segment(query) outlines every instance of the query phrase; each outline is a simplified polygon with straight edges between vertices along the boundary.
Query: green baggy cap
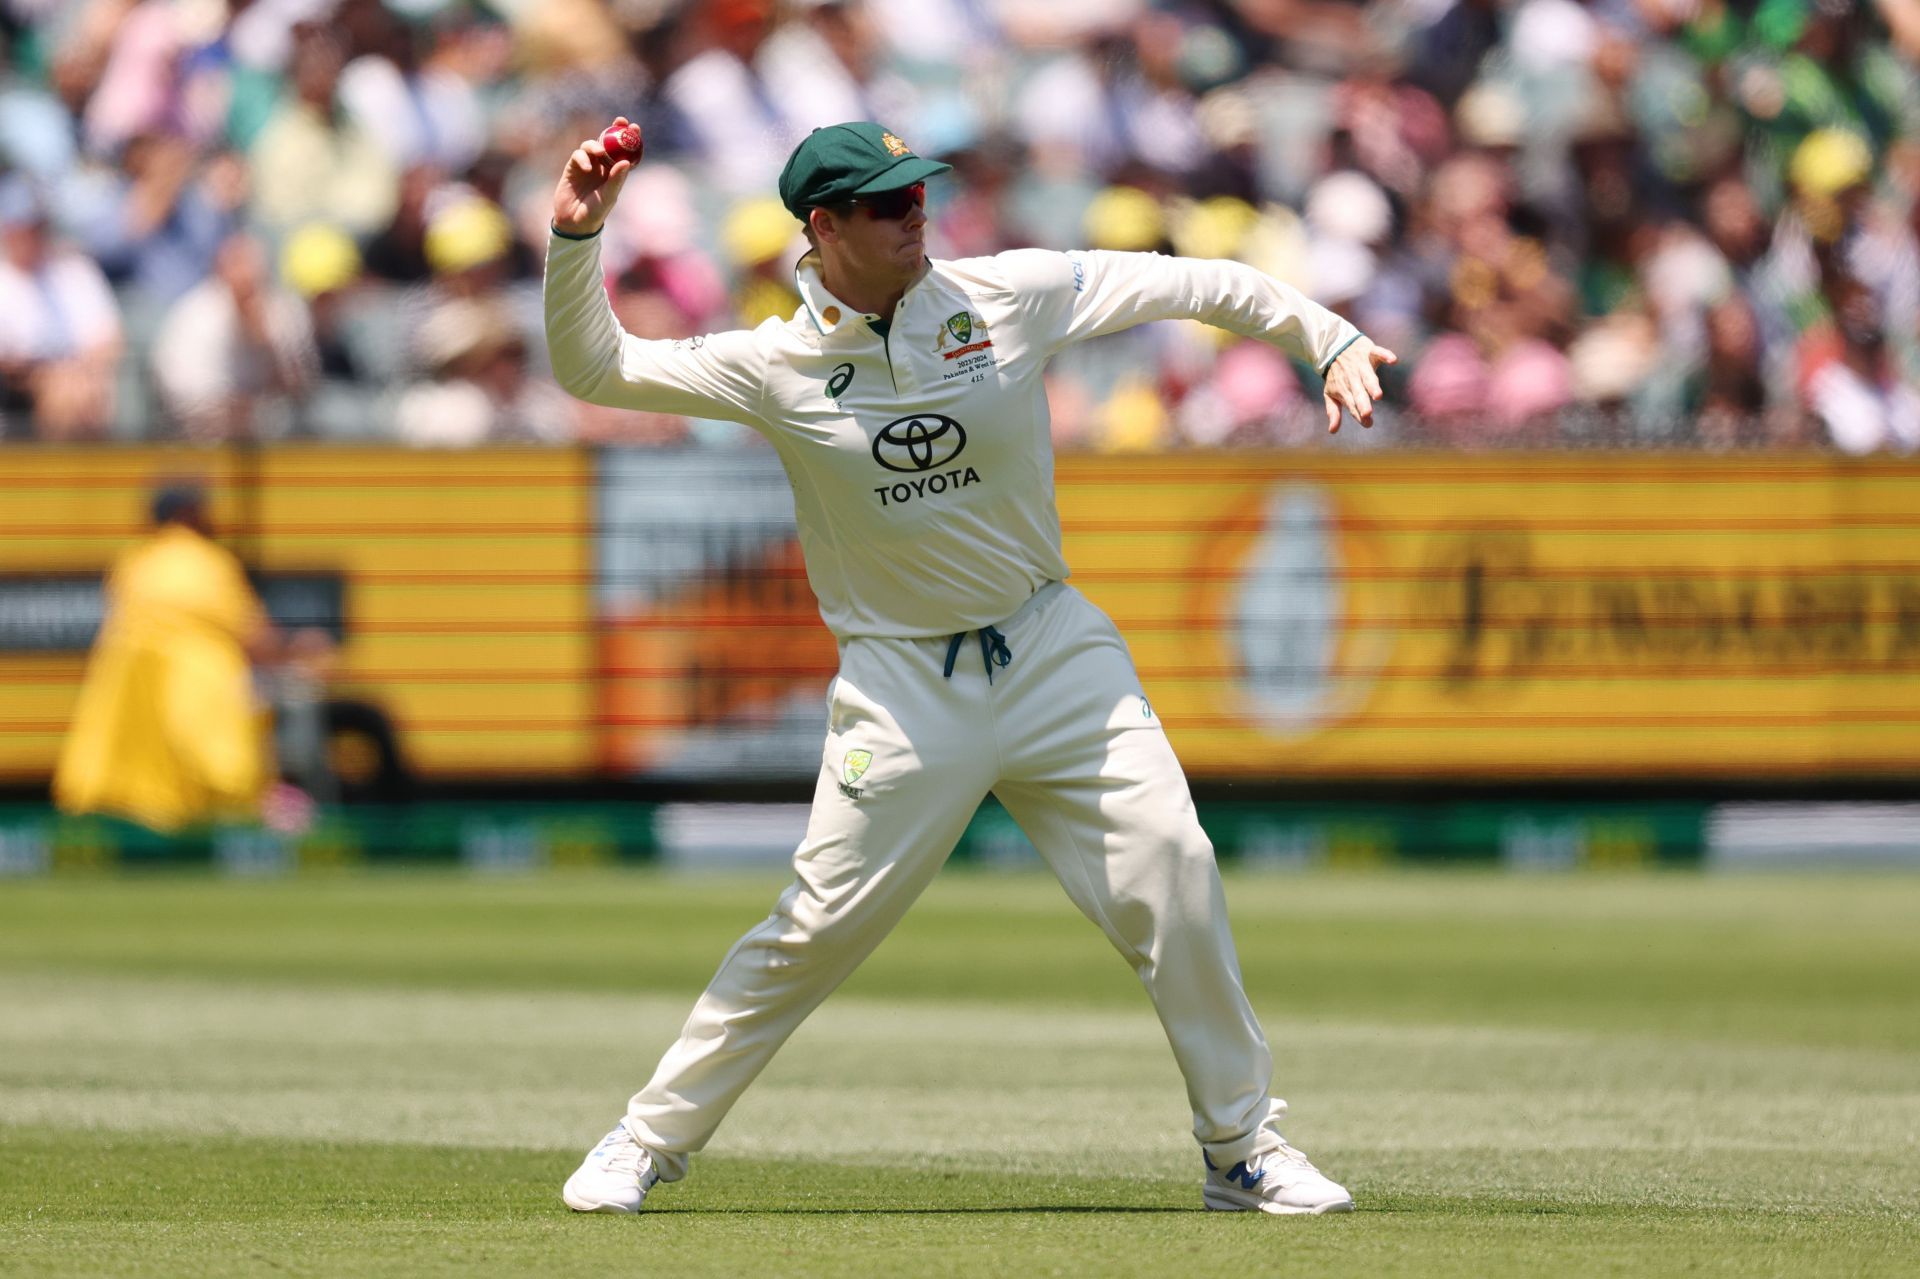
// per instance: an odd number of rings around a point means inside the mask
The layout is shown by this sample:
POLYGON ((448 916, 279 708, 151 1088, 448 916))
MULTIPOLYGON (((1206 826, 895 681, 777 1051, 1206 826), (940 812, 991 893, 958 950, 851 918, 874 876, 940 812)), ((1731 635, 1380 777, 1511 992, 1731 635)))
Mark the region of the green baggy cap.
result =
POLYGON ((952 166, 918 157, 897 135, 872 122, 851 122, 816 129, 796 147, 785 164, 779 180, 779 196, 787 209, 804 222, 809 208, 845 203, 858 197, 896 190, 949 171, 952 166))

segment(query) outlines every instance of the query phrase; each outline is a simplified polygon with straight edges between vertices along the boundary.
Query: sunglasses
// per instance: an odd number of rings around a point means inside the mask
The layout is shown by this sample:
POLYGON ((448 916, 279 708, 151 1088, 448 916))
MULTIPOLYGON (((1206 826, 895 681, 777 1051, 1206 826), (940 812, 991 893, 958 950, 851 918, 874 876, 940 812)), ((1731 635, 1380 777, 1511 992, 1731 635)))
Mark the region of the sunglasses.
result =
POLYGON ((905 218, 914 208, 924 208, 926 188, 924 182, 895 190, 857 198, 850 203, 855 207, 864 208, 872 218, 880 220, 899 220, 905 218))

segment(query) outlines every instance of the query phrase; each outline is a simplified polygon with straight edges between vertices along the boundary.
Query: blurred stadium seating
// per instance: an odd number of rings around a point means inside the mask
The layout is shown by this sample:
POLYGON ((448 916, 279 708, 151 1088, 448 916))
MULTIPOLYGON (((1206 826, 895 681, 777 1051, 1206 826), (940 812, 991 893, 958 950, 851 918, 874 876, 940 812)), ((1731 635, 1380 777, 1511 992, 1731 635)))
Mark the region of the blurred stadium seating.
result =
MULTIPOLYGON (((650 150, 609 233, 610 282, 626 324, 643 335, 690 335, 790 312, 797 225, 769 197, 781 157, 811 126, 876 117, 957 170, 931 193, 935 254, 952 257, 1032 244, 1166 250, 1249 260, 1337 308, 1405 358, 1379 426, 1333 446, 1833 448, 1857 454, 1920 445, 1920 257, 1915 253, 1920 164, 1920 6, 1909 0, 1208 0, 1031 5, 1005 0, 625 0, 254 0, 12 0, 0 15, 6 70, 0 97, 0 387, 6 440, 308 438, 450 446, 510 441, 753 448, 749 435, 729 425, 606 413, 571 403, 543 379, 537 293, 549 193, 562 156, 617 112, 645 122, 650 150)), ((1054 372, 1055 429, 1063 448, 1099 451, 1318 444, 1313 377, 1266 348, 1167 323, 1076 350, 1054 372)))

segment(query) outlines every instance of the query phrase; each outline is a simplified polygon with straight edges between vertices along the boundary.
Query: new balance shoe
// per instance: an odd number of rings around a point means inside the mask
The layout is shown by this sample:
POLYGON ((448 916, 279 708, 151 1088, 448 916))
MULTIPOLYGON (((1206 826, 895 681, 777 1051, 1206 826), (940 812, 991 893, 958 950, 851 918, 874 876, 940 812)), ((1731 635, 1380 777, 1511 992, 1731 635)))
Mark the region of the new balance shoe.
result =
POLYGON ((632 1213, 639 1211, 649 1190, 659 1179, 650 1154, 639 1145, 623 1121, 595 1146, 565 1184, 562 1198, 569 1208, 579 1212, 632 1213))
POLYGON ((1256 1210, 1274 1214, 1318 1214, 1353 1211, 1354 1201, 1348 1191, 1319 1172, 1302 1153, 1282 1141, 1279 1147, 1249 1162, 1238 1163, 1223 1173, 1203 1154, 1208 1170, 1202 1193, 1204 1206, 1209 1210, 1232 1211, 1256 1210))

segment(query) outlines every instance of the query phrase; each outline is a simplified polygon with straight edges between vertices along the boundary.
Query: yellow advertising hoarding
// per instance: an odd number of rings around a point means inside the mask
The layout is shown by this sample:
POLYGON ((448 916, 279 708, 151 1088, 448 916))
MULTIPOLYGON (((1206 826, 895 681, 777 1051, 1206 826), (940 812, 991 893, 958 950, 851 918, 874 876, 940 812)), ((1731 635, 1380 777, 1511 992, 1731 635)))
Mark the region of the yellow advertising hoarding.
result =
POLYGON ((1920 465, 1817 457, 1518 455, 1445 456, 1393 453, 1331 456, 1201 455, 1144 459, 1062 458, 1057 475, 1067 553, 1077 584, 1117 619, 1186 767, 1196 776, 1595 779, 1654 776, 1795 777, 1909 774, 1920 766, 1920 465))
MULTIPOLYGON (((1187 769, 1198 778, 1628 778, 1908 776, 1920 769, 1920 464, 1816 457, 1231 454, 1059 459, 1058 500, 1075 583, 1116 617, 1187 769)), ((152 481, 186 473, 207 478, 226 529, 259 528, 235 544, 269 574, 334 582, 346 624, 337 691, 381 704, 394 719, 411 764, 426 776, 579 777, 703 769, 724 758, 732 775, 810 776, 833 645, 811 612, 791 538, 791 507, 736 501, 741 462, 716 458, 710 476, 668 474, 657 456, 613 484, 618 458, 571 450, 415 451, 281 446, 250 458, 223 450, 0 449, 0 584, 95 577, 140 531, 152 481)), ((34 616, 0 616, 0 782, 37 783, 50 774, 85 658, 76 649, 7 642, 36 630, 34 616)))
MULTIPOLYGON (((598 746, 594 683, 599 662, 592 602, 592 456, 582 451, 501 449, 455 452, 285 446, 249 455, 229 450, 14 448, 0 450, 0 577, 14 587, 40 579, 97 577, 143 530, 148 498, 157 479, 190 476, 207 481, 227 542, 268 575, 305 575, 338 584, 345 620, 334 691, 374 702, 392 716, 411 767, 425 775, 579 776, 595 770, 598 746)), ((72 706, 85 653, 35 650, 29 645, 0 645, 0 780, 34 783, 49 776, 72 706)))

